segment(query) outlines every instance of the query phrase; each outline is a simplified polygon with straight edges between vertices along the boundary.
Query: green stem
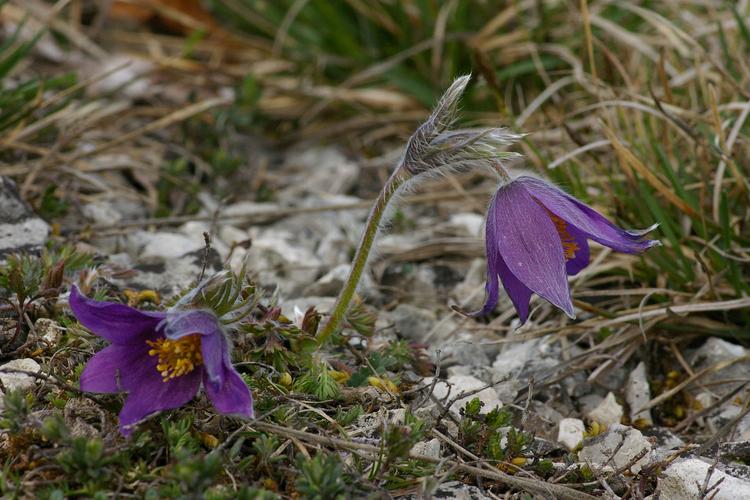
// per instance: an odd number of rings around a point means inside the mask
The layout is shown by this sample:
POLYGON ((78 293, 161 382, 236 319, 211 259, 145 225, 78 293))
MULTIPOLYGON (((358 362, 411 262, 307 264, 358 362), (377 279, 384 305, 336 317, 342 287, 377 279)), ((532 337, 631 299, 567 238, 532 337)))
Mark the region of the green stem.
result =
POLYGON ((329 339, 331 335, 339 329, 345 317, 365 268, 382 220, 388 205, 397 191, 410 177, 400 164, 395 170, 384 186, 371 209, 348 276, 326 323, 316 336, 320 346, 329 339))

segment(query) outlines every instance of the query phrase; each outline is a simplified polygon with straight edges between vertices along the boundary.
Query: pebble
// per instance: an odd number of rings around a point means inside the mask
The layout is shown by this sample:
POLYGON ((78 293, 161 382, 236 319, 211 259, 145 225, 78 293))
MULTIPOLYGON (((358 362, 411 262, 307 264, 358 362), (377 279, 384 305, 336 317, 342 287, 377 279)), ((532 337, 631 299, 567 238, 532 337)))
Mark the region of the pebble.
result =
MULTIPOLYGON (((673 500, 698 500, 702 498, 701 490, 711 465, 697 458, 687 458, 673 463, 663 472, 658 481, 658 489, 661 498, 673 500)), ((708 494, 713 500, 737 500, 750 498, 750 482, 731 476, 720 470, 716 469, 709 476, 707 488, 703 492, 710 490, 708 494)))
POLYGON ((647 378, 645 363, 641 361, 633 371, 629 375, 625 388, 625 398, 628 404, 630 412, 630 418, 632 422, 640 421, 644 425, 648 426, 653 425, 653 421, 650 410, 647 409, 639 412, 636 411, 647 404, 651 398, 650 388, 647 378))
POLYGON ((429 478, 427 484, 430 484, 428 490, 419 494, 411 495, 405 498, 411 500, 422 499, 426 498, 437 499, 472 500, 488 500, 495 497, 486 496, 478 487, 472 485, 468 485, 459 481, 450 481, 437 484, 433 484, 435 479, 429 478))
POLYGON ((51 345, 57 344, 64 332, 64 328, 52 319, 46 318, 38 318, 34 324, 34 328, 41 339, 51 345))
MULTIPOLYGON (((11 371, 3 371, 6 370, 21 370, 29 372, 38 373, 41 371, 41 366, 34 360, 30 358, 21 358, 12 360, 0 366, 0 379, 6 392, 17 390, 24 391, 33 388, 37 380, 35 377, 22 373, 18 373, 11 371)), ((4 408, 4 394, 0 392, 0 409, 4 408)))
MULTIPOLYGON (((458 395, 464 392, 470 392, 485 387, 477 393, 459 399, 452 404, 449 410, 458 416, 460 410, 470 401, 475 398, 479 398, 484 404, 480 410, 480 414, 487 414, 495 408, 504 406, 492 387, 487 387, 486 383, 470 375, 452 375, 445 381, 440 380, 435 385, 433 393, 434 397, 446 403, 454 398, 458 395)), ((427 377, 422 381, 425 385, 430 386, 435 378, 427 377)))
POLYGON ((591 464, 596 467, 601 467, 607 464, 605 469, 620 469, 628 464, 645 449, 646 453, 631 465, 629 469, 632 473, 637 473, 651 460, 652 448, 651 442, 636 429, 618 424, 613 424, 603 434, 587 439, 583 443, 583 447, 579 453, 579 459, 591 464))
POLYGON ((559 430, 558 432, 557 441, 563 444, 570 450, 574 449, 583 441, 585 429, 585 425, 582 420, 575 418, 564 418, 559 423, 559 430))
POLYGON ((624 414, 623 407, 616 400, 615 395, 610 391, 600 404, 586 415, 591 420, 607 426, 620 423, 624 414))
MULTIPOLYGON (((748 350, 741 346, 716 337, 711 337, 689 357, 689 363, 696 372, 720 363, 732 362, 747 355, 748 350)), ((750 379, 750 363, 744 362, 736 362, 718 371, 712 371, 701 378, 701 383, 708 386, 712 382, 722 380, 730 380, 734 381, 715 386, 711 385, 711 391, 720 396, 726 394, 741 384, 743 380, 750 379)))
POLYGON ((316 280, 321 267, 321 261, 307 248, 297 243, 295 235, 285 231, 265 231, 253 239, 253 243, 247 252, 247 258, 251 264, 251 271, 258 273, 257 282, 264 284, 278 284, 282 296, 293 297, 301 293, 304 288, 316 280))
POLYGON ((428 441, 419 442, 414 445, 411 450, 411 453, 419 455, 426 456, 430 457, 434 459, 440 459, 441 455, 441 446, 440 442, 436 437, 428 441))
POLYGON ((204 248, 205 244, 201 237, 189 237, 183 234, 168 232, 149 232, 140 230, 135 232, 129 237, 130 243, 133 247, 131 254, 139 256, 140 259, 154 258, 165 259, 171 259, 178 258, 197 250, 204 248))
POLYGON ((302 182, 289 182, 289 187, 284 192, 288 195, 298 195, 304 192, 340 194, 345 194, 352 189, 360 174, 359 166, 354 162, 350 160, 338 149, 334 147, 307 147, 303 149, 289 151, 285 163, 285 168, 294 167, 301 172, 302 182))
POLYGON ((35 215, 31 208, 21 199, 17 191, 15 183, 6 177, 0 175, 0 259, 11 253, 29 251, 35 252, 40 250, 47 240, 50 230, 47 223, 35 215))
POLYGON ((422 343, 437 322, 437 317, 432 311, 426 310, 407 303, 400 303, 390 314, 396 329, 402 337, 413 342, 422 343))

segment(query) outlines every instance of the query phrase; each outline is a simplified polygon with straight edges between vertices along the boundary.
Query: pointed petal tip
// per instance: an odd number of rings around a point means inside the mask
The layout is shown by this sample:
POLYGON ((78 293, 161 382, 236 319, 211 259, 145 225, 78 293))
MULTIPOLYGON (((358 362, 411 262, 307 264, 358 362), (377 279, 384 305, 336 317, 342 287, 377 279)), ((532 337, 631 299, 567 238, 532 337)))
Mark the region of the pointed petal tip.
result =
POLYGON ((464 309, 457 305, 451 305, 451 309, 456 313, 462 316, 467 318, 471 318, 475 319, 484 317, 490 314, 494 309, 497 304, 497 300, 493 301, 490 296, 481 309, 474 311, 468 311, 464 309))
POLYGON ((625 230, 626 234, 632 237, 639 238, 653 231, 659 227, 661 223, 657 222, 644 229, 638 230, 625 230))

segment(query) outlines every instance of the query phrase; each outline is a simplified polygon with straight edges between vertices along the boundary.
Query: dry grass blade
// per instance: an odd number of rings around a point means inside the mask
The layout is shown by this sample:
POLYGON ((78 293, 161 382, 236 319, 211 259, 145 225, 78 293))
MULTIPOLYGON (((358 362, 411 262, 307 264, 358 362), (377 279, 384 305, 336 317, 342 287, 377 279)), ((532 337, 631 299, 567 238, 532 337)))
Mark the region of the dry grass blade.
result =
POLYGON ((620 157, 623 167, 628 165, 638 172, 639 174, 667 200, 678 208, 684 213, 692 217, 696 217, 698 215, 696 211, 678 196, 647 167, 629 150, 620 142, 612 130, 608 128, 605 124, 601 125, 610 142, 620 157))
POLYGON ((95 155, 148 133, 159 130, 211 109, 231 104, 232 100, 228 98, 211 98, 184 108, 173 112, 142 127, 124 134, 117 138, 94 148, 92 150, 79 153, 73 156, 71 160, 75 160, 95 155))

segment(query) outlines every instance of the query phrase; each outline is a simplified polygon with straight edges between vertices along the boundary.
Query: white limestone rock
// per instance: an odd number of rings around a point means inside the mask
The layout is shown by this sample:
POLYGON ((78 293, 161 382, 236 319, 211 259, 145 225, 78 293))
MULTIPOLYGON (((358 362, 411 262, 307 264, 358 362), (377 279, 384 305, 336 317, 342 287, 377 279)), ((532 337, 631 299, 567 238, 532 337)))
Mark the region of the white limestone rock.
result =
POLYGON ((411 453, 419 455, 426 456, 430 457, 434 459, 441 459, 441 446, 440 442, 436 437, 428 441, 419 442, 414 445, 411 450, 411 453))
POLYGON ((582 420, 575 418, 564 418, 559 422, 558 429, 558 434, 557 441, 563 444, 570 450, 574 450, 584 439, 585 425, 582 420))
MULTIPOLYGON (((41 372, 41 366, 34 360, 30 358, 21 358, 12 360, 0 366, 0 379, 6 392, 17 390, 28 390, 33 388, 38 379, 30 375, 14 372, 16 370, 37 373, 41 372)), ((0 409, 4 408, 4 393, 0 393, 0 409)))
POLYGON ((639 412, 637 411, 647 404, 651 398, 650 388, 647 377, 645 363, 641 361, 633 371, 629 375, 625 388, 625 398, 628 404, 630 412, 630 418, 632 422, 640 421, 645 425, 653 425, 653 421, 650 410, 646 409, 639 412))
POLYGON ((584 441, 583 446, 579 454, 580 459, 596 467, 603 467, 607 470, 619 469, 633 462, 629 469, 633 473, 637 473, 652 460, 652 444, 641 432, 636 429, 618 424, 613 424, 604 433, 584 441), (638 460, 634 459, 643 454, 638 460))
POLYGON ((599 405, 587 414, 587 417, 591 420, 609 426, 620 423, 624 414, 623 407, 617 402, 614 394, 610 392, 599 405))
POLYGON ((20 198, 14 182, 6 177, 0 175, 0 261, 9 253, 28 251, 38 251, 45 243, 50 232, 50 228, 47 223, 35 215, 29 206, 20 198))
MULTIPOLYGON (((658 482, 658 489, 661 498, 673 500, 698 500, 702 498, 700 494, 703 484, 706 479, 710 464, 696 458, 687 458, 673 463, 660 475, 658 482)), ((715 468, 710 476, 705 491, 715 486, 717 488, 709 490, 712 500, 736 500, 750 498, 750 482, 729 475, 715 468)))
MULTIPOLYGON (((470 375, 452 375, 445 381, 440 380, 435 384, 433 395, 444 403, 448 402, 460 394, 475 391, 484 388, 475 393, 461 398, 451 405, 450 411, 458 415, 461 408, 474 398, 478 398, 484 404, 480 410, 480 414, 487 414, 495 408, 504 406, 495 391, 492 387, 487 387, 486 383, 470 375)), ((434 377, 426 377, 423 381, 424 384, 429 385, 433 383, 434 377)))

